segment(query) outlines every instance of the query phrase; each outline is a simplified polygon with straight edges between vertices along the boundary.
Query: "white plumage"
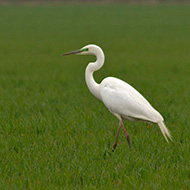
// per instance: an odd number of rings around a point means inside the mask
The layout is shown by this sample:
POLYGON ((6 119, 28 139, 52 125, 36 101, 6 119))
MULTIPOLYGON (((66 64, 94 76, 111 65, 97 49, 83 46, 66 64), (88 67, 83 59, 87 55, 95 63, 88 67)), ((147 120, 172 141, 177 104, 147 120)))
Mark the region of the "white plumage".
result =
POLYGON ((111 77, 107 77, 109 78, 104 79, 100 85, 100 92, 102 99, 102 100, 106 106, 111 112, 116 113, 120 115, 124 118, 134 120, 140 120, 149 121, 155 123, 159 121, 163 121, 163 119, 161 115, 155 110, 143 96, 131 86, 123 81, 119 79, 111 77))
POLYGON ((130 148, 130 143, 129 136, 123 124, 122 119, 127 119, 133 121, 145 121, 151 123, 157 123, 160 128, 162 133, 168 143, 167 137, 171 138, 170 132, 164 124, 164 120, 160 113, 152 107, 148 101, 135 89, 127 83, 119 79, 112 77, 107 77, 99 84, 96 83, 93 77, 93 72, 96 71, 102 67, 104 63, 104 54, 101 48, 95 45, 88 45, 78 50, 72 52, 66 53, 63 55, 75 54, 79 54, 83 55, 90 54, 95 55, 97 58, 96 62, 89 63, 86 69, 85 76, 86 82, 89 89, 94 96, 101 100, 111 113, 115 115, 120 121, 117 135, 116 140, 113 146, 113 151, 117 144, 117 142, 121 125, 123 128, 130 148))

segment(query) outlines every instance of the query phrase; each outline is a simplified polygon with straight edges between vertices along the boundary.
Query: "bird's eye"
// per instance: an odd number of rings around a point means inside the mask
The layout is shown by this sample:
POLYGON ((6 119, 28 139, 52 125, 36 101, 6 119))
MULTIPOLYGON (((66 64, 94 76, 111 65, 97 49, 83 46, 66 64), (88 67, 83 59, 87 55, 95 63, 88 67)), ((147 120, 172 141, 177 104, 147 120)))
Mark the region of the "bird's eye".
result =
POLYGON ((86 48, 84 49, 81 50, 83 51, 88 51, 90 49, 86 48))

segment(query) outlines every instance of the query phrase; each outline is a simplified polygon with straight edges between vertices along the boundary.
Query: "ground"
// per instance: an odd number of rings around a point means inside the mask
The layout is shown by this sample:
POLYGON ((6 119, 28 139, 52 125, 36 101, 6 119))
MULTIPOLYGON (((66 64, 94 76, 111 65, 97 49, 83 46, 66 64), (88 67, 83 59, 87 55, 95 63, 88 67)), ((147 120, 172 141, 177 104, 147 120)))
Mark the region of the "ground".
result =
POLYGON ((58 6, 0 6, 0 13, 0 150, 0 189, 156 189, 190 189, 190 173, 189 156, 190 144, 189 139, 190 133, 189 104, 190 82, 189 72, 190 68, 190 26, 189 22, 190 14, 190 5, 117 5, 113 4, 105 5, 67 5, 58 6), (75 56, 61 57, 62 53, 77 49, 93 42, 102 47, 106 56, 106 62, 103 68, 94 74, 97 82, 108 76, 114 76, 126 81, 133 86, 146 97, 149 102, 162 114, 174 140, 168 144, 163 137, 159 128, 155 125, 148 127, 147 123, 125 121, 125 125, 131 141, 132 151, 130 151, 124 134, 120 134, 118 146, 113 154, 112 147, 115 140, 118 124, 118 120, 107 110, 103 104, 91 95, 86 86, 84 78, 84 71, 88 62, 95 60, 93 56, 75 56))

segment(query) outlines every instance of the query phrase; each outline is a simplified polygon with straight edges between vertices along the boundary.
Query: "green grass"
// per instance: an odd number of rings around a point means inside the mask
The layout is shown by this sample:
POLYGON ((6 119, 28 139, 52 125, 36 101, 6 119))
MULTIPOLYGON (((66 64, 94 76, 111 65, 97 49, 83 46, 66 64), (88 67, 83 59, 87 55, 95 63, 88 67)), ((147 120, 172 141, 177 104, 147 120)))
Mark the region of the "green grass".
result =
POLYGON ((190 189, 190 140, 190 120, 189 116, 190 108, 189 98, 190 90, 190 26, 189 22, 190 14, 190 5, 162 5, 158 6, 140 5, 80 5, 74 6, 67 5, 63 6, 0 6, 0 189, 151 189, 190 189), (163 116, 175 141, 167 144, 157 126, 150 127, 145 123, 124 122, 131 139, 132 150, 130 153, 124 133, 120 134, 118 146, 113 154, 111 150, 115 139, 118 123, 117 119, 107 110, 103 104, 91 95, 86 86, 84 79, 84 71, 88 62, 95 59, 90 56, 75 56, 61 57, 62 53, 77 49, 90 43, 95 43, 102 47, 106 55, 106 62, 103 68, 94 75, 98 83, 106 76, 115 76, 128 82, 141 92, 163 116))

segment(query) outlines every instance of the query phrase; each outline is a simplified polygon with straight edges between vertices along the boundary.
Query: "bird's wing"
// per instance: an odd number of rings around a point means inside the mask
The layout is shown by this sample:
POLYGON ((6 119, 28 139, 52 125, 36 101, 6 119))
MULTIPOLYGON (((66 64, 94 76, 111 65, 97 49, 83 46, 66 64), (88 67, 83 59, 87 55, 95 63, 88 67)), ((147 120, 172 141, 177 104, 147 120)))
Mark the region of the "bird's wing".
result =
POLYGON ((133 118, 138 120, 142 120, 149 121, 157 123, 159 121, 163 121, 162 117, 149 103, 140 93, 131 86, 123 81, 119 79, 111 77, 107 77, 109 78, 104 79, 100 85, 100 94, 103 102, 108 109, 112 112, 120 115, 125 118, 133 118))

